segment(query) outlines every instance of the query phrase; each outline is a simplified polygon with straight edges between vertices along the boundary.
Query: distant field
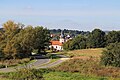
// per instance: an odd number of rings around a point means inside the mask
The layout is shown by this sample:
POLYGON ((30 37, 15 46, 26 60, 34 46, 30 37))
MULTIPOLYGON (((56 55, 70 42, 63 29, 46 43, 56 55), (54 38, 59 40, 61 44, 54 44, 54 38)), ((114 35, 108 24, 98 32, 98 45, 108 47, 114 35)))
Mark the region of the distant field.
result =
POLYGON ((94 49, 88 49, 76 50, 70 51, 60 52, 60 54, 63 54, 70 57, 75 58, 84 58, 82 59, 91 57, 94 58, 101 58, 99 57, 103 54, 101 54, 104 49, 105 48, 98 48, 94 49))

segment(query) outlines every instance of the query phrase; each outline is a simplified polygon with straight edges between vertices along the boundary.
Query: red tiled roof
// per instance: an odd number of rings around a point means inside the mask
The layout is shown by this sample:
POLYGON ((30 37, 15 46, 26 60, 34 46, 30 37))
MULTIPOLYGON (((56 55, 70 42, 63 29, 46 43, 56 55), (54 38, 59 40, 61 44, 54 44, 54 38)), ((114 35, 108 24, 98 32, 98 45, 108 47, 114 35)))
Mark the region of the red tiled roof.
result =
POLYGON ((63 46, 61 45, 63 44, 58 41, 50 41, 51 43, 51 45, 56 45, 63 46))

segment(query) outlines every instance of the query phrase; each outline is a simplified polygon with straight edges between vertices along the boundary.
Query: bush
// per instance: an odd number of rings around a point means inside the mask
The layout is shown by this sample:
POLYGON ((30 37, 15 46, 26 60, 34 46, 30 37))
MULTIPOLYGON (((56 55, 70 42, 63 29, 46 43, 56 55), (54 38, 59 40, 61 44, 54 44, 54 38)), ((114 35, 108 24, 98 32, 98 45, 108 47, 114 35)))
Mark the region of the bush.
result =
POLYGON ((105 65, 105 66, 109 66, 120 67, 120 43, 114 43, 110 44, 108 47, 107 45, 107 50, 105 50, 103 51, 103 55, 101 57, 101 63, 105 65))

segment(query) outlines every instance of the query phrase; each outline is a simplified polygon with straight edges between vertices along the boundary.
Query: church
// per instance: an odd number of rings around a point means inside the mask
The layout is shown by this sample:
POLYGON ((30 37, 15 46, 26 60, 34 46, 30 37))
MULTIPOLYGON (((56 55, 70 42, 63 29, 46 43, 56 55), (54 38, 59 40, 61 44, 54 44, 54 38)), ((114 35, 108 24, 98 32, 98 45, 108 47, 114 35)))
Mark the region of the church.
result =
POLYGON ((63 50, 63 46, 62 48, 64 42, 66 42, 66 41, 63 31, 61 31, 60 39, 56 41, 56 40, 49 41, 51 42, 50 48, 52 48, 52 47, 57 51, 62 51, 63 50))

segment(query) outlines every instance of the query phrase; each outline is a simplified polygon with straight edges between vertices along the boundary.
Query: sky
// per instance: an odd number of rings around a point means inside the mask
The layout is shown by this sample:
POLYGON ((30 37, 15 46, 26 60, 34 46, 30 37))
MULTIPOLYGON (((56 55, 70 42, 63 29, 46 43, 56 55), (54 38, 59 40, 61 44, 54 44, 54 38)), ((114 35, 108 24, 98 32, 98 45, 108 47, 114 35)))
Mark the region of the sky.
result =
POLYGON ((2 26, 2 24, 9 20, 13 20, 13 21, 22 23, 26 25, 41 26, 46 27, 49 29, 68 29, 90 31, 96 28, 98 28, 104 30, 120 30, 120 0, 0 0, 0 26, 2 26))

